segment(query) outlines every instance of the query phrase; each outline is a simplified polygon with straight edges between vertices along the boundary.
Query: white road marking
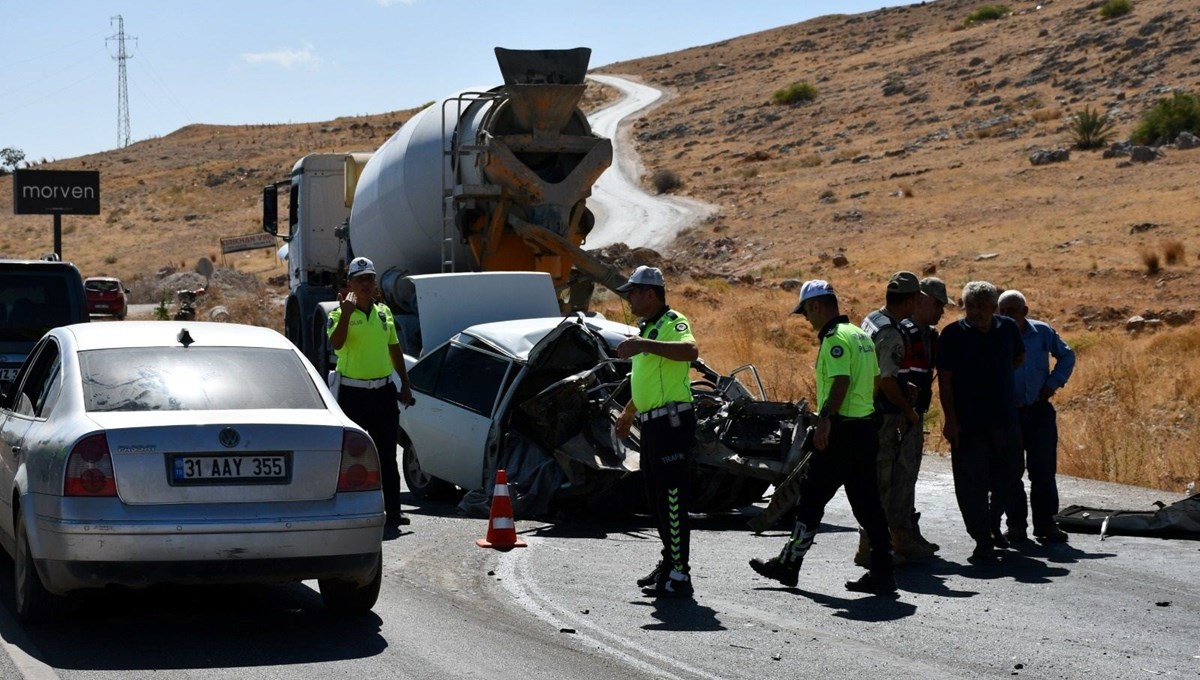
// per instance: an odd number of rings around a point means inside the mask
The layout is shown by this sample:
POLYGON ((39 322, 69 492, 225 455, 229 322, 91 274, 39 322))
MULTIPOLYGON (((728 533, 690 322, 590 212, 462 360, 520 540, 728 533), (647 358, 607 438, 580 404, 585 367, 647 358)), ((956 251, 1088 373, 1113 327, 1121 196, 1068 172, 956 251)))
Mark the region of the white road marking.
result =
MULTIPOLYGON (((669 656, 634 642, 595 624, 580 615, 558 604, 548 595, 542 591, 528 571, 527 552, 521 551, 501 555, 497 572, 504 587, 522 607, 557 630, 566 627, 575 628, 577 638, 634 667, 662 678, 681 680, 673 671, 682 672, 687 676, 715 680, 720 680, 721 676, 714 675, 669 656), (649 662, 640 656, 654 660, 649 662)), ((533 549, 542 540, 536 537, 526 537, 527 541, 533 549)))

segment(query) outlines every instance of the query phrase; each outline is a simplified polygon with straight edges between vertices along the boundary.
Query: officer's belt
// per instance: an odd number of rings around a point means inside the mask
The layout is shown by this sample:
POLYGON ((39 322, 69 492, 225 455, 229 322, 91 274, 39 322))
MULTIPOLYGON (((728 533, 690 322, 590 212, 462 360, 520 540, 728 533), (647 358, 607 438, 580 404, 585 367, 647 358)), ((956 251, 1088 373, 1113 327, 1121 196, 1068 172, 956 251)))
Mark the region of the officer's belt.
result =
MULTIPOLYGON (((665 405, 647 412, 638 414, 638 422, 643 423, 653 419, 668 415, 669 411, 669 405, 665 405)), ((679 413, 691 410, 692 404, 688 402, 676 402, 676 412, 679 413)))
POLYGON ((341 386, 346 386, 367 389, 375 389, 383 387, 390 382, 390 377, 385 377, 368 380, 356 379, 343 376, 340 381, 341 386))

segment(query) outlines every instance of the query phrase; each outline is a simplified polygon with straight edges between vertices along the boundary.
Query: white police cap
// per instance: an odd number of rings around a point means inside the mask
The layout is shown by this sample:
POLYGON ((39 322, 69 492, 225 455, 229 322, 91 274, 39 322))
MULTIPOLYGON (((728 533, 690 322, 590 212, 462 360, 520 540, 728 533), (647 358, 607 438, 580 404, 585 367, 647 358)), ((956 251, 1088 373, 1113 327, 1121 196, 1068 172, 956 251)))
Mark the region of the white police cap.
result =
POLYGON ((655 286, 665 288, 663 275, 661 270, 656 268, 643 265, 636 268, 627 282, 616 289, 619 292, 626 292, 636 285, 655 286))

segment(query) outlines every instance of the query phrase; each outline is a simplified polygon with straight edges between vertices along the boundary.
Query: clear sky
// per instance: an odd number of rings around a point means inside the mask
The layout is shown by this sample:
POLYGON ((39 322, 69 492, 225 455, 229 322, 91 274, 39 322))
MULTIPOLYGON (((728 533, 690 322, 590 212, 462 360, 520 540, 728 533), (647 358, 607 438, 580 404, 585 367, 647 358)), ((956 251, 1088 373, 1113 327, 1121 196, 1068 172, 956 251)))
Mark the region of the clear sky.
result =
POLYGON ((123 15, 126 37, 128 95, 131 141, 163 136, 191 123, 230 124, 307 122, 410 108, 468 87, 493 86, 501 82, 492 51, 495 46, 529 49, 591 47, 592 67, 697 46, 834 13, 853 14, 900 3, 889 0, 594 0, 590 2, 530 0, 328 0, 324 2, 257 0, 0 0, 5 45, 0 55, 0 146, 22 149, 29 161, 58 160, 113 149, 118 145, 117 15, 123 15))

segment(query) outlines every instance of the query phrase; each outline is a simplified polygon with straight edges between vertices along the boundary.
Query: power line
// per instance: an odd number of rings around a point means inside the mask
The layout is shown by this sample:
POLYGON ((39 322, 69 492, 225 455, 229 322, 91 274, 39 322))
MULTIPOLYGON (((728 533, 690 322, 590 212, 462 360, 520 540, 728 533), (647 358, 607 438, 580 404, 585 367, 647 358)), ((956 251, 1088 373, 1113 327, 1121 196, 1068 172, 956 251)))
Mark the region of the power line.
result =
MULTIPOLYGON (((117 22, 118 30, 117 34, 106 38, 106 43, 113 40, 117 40, 118 50, 117 54, 114 58, 118 63, 118 144, 118 148, 125 148, 130 142, 130 122, 128 98, 128 87, 126 69, 126 61, 133 57, 126 52, 126 36, 124 30, 123 15, 119 15, 110 18, 110 26, 113 20, 117 22)), ((136 36, 128 38, 136 42, 136 36)))

